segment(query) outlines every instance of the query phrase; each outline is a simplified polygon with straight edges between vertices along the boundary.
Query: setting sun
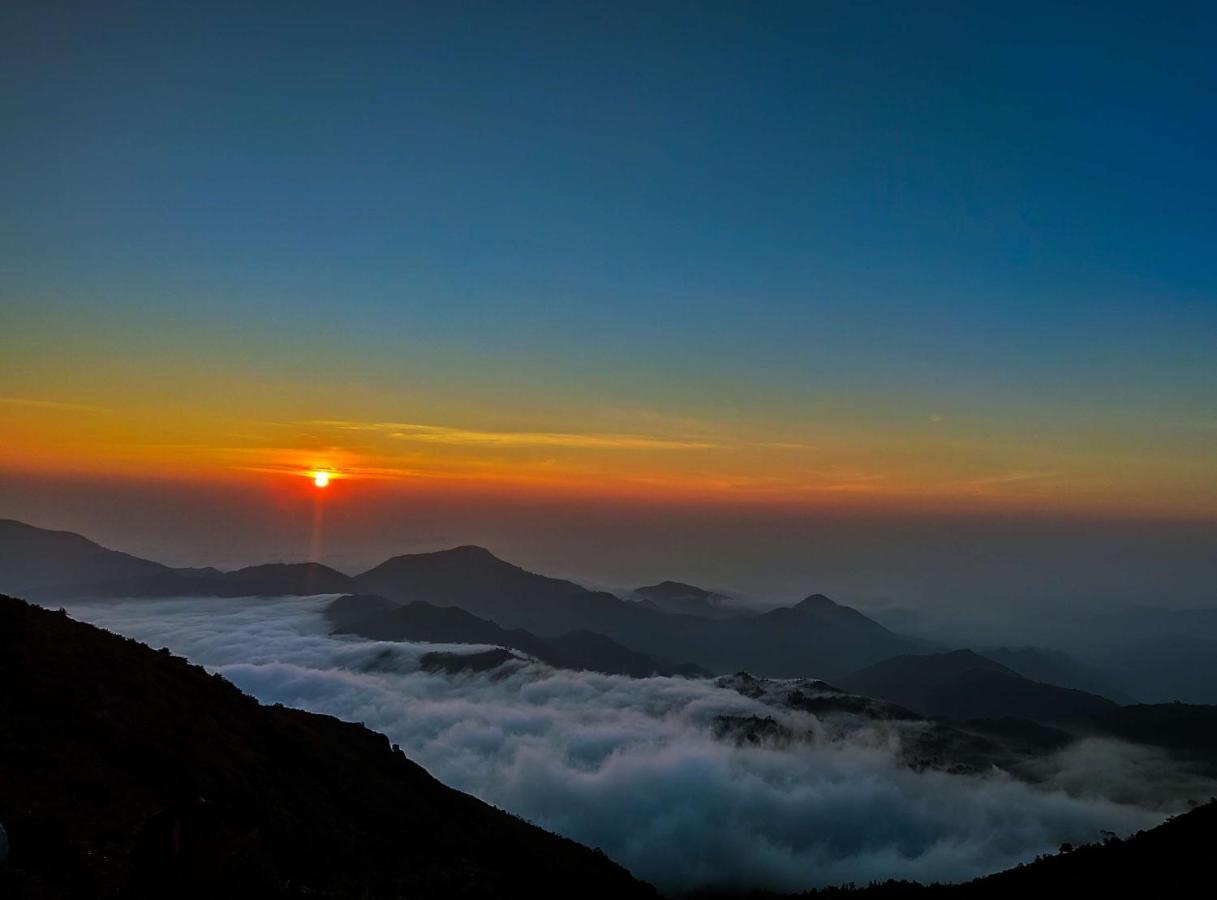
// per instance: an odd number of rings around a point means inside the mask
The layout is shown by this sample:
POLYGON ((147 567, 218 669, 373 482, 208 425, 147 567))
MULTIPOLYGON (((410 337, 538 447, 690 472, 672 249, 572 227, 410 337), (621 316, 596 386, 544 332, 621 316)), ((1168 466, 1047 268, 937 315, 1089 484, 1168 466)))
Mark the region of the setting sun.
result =
POLYGON ((323 471, 314 471, 312 474, 313 481, 316 487, 321 488, 327 487, 330 481, 330 473, 323 471))

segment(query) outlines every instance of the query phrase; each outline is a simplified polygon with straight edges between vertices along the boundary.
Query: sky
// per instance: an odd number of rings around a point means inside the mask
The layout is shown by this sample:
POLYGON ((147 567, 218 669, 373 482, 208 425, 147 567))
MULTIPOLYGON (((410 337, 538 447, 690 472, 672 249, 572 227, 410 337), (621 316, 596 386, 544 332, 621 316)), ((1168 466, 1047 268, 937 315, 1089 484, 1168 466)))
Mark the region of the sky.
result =
MULTIPOLYGON (((1212 64, 1217 15, 1208 4, 729 3, 667 4, 65 4, 15 2, 0 15, 0 269, 0 513, 75 528, 185 561, 251 561, 260 554, 306 552, 294 533, 313 527, 311 470, 333 471, 328 503, 358 504, 401 545, 492 538, 538 562, 586 565, 607 542, 634 542, 594 576, 626 579, 665 534, 686 573, 734 579, 704 541, 706 529, 733 522, 730 542, 775 591, 814 573, 759 552, 756 534, 843 518, 880 550, 894 522, 984 521, 1050 546, 1065 522, 1081 537, 1112 525, 1170 547, 1137 581, 1185 570, 1167 591, 1199 598, 1203 561, 1178 564, 1217 524, 1217 71, 1212 64), (631 537, 602 520, 650 522, 631 537)), ((323 558, 348 562, 371 554, 367 522, 326 542, 323 558)))

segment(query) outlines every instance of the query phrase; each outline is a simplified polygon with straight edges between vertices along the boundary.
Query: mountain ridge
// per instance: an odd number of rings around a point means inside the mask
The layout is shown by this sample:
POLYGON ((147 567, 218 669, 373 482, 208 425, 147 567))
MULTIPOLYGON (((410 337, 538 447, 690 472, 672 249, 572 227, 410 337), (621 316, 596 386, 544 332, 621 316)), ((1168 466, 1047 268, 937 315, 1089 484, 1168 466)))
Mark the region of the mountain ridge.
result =
POLYGON ((472 544, 421 554, 401 554, 352 577, 316 563, 269 564, 216 574, 200 569, 174 569, 104 548, 83 537, 11 522, 8 526, 39 545, 41 554, 18 560, 0 539, 0 590, 12 589, 13 583, 34 584, 27 595, 46 603, 74 597, 229 596, 331 593, 380 595, 399 603, 420 600, 440 606, 456 606, 506 629, 523 629, 541 638, 557 638, 572 632, 591 631, 655 660, 680 660, 717 674, 744 669, 769 677, 838 677, 887 658, 921 648, 920 642, 892 632, 852 608, 836 604, 821 594, 811 594, 795 605, 741 617, 709 618, 658 610, 565 580, 530 572, 472 544), (54 551, 66 544, 77 562, 68 581, 58 575, 63 568, 54 551), (29 577, 41 566, 41 579, 29 577))
POLYGON ((814 593, 793 606, 751 615, 708 618, 656 609, 569 581, 527 571, 474 544, 425 553, 399 555, 356 575, 348 575, 317 563, 274 563, 223 572, 207 569, 176 569, 105 548, 70 532, 52 532, 12 521, 6 527, 39 545, 37 554, 15 554, 0 530, 0 591, 24 585, 31 599, 51 603, 73 598, 106 597, 302 595, 321 593, 381 595, 398 603, 420 600, 440 606, 456 606, 506 629, 523 629, 540 638, 558 638, 571 632, 592 631, 654 660, 680 660, 718 674, 745 669, 766 677, 837 677, 883 659, 920 648, 921 643, 892 632, 853 609, 814 593), (65 567, 59 555, 65 553, 75 564, 65 567))
POLYGON ((1102 842, 1074 847, 1063 845, 1059 851, 1019 866, 959 884, 924 883, 897 881, 828 887, 795 894, 760 891, 695 891, 686 900, 839 900, 846 897, 867 900, 1023 900, 1029 896, 1049 900, 1072 900, 1079 897, 1139 897, 1160 900, 1182 900, 1209 895, 1212 885, 1212 860, 1217 852, 1217 799, 1123 839, 1112 837, 1102 842))

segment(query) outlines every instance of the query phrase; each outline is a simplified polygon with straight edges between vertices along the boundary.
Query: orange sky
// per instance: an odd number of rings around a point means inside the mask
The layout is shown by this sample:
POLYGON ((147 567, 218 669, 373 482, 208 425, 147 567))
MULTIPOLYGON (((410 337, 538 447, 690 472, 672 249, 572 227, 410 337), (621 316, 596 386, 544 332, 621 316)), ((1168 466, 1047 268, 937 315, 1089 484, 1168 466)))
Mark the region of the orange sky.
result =
POLYGON ((221 405, 217 396, 178 407, 140 401, 126 406, 9 396, 1 401, 0 435, 10 469, 40 474, 101 472, 127 477, 291 484, 319 467, 337 474, 331 490, 342 490, 344 481, 455 487, 526 495, 686 501, 700 499, 727 503, 893 509, 997 509, 1192 517, 1217 515, 1217 490, 1208 462, 1131 446, 1099 431, 1082 428, 1032 440, 933 414, 918 422, 817 425, 813 422, 756 425, 739 421, 714 422, 638 416, 635 428, 604 428, 600 422, 529 422, 517 428, 479 426, 474 416, 421 421, 405 416, 351 419, 227 415, 203 410, 221 405))

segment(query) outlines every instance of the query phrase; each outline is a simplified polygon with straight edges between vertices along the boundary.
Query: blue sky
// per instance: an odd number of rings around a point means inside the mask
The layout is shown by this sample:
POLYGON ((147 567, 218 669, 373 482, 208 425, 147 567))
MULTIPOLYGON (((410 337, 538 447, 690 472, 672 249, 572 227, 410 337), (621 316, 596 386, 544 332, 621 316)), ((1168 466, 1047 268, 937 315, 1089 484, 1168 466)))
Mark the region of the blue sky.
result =
POLYGON ((877 442, 911 433, 912 455, 936 452, 918 436, 932 419, 977 449, 967 470, 1012 468, 995 445, 1028 441, 1030 454, 1119 459, 1096 478, 1142 480, 1217 501, 1209 459, 1217 430, 1214 377, 1217 334, 1215 13, 1205 4, 514 4, 121 4, 112 7, 19 3, 4 13, 1 99, 10 130, 1 144, 0 267, 12 396, 163 410, 172 384, 173 407, 274 419, 316 403, 316 418, 435 422, 464 428, 647 431, 647 417, 721 424, 792 440, 834 429, 871 455, 877 442))

